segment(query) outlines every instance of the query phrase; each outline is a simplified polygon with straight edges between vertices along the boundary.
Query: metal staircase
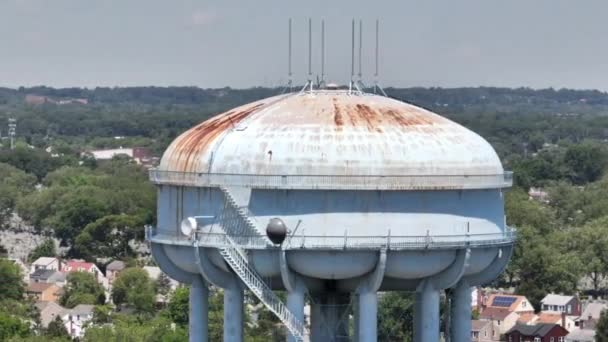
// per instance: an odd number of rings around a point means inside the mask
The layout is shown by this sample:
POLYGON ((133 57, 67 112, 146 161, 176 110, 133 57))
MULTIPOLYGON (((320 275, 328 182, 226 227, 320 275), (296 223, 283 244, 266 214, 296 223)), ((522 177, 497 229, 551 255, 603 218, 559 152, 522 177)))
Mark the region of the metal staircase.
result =
POLYGON ((260 243, 259 239, 263 239, 263 243, 270 245, 268 239, 258 231, 257 227, 248 215, 245 209, 239 207, 227 188, 221 188, 221 190, 224 195, 224 209, 220 217, 220 227, 224 232, 229 243, 229 247, 220 248, 220 253, 233 270, 252 293, 271 311, 276 315, 287 328, 293 337, 298 341, 303 341, 305 333, 304 323, 297 319, 264 281, 262 277, 250 265, 247 256, 246 250, 239 247, 235 240, 243 236, 259 241, 255 242, 260 243))

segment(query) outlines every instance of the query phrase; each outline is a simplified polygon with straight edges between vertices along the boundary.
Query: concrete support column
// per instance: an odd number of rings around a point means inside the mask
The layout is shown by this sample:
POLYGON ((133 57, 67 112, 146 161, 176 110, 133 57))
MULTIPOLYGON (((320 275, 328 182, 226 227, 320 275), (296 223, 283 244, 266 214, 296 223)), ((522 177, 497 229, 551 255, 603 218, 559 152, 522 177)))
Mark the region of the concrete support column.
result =
POLYGON ((235 282, 235 283, 224 291, 224 342, 243 342, 243 335, 244 313, 243 306, 244 296, 242 288, 235 282))
MULTIPOLYGON (((297 290, 288 292, 287 297, 287 307, 292 314, 301 322, 305 323, 304 311, 305 299, 304 292, 302 288, 297 290)), ((297 342, 296 338, 292 335, 288 333, 287 340, 289 342, 297 342)))
POLYGON ((207 285, 204 281, 201 276, 194 276, 191 283, 189 302, 189 342, 208 342, 208 296, 209 294, 207 285))
POLYGON ((420 299, 420 303, 417 303, 416 307, 419 311, 414 314, 417 316, 415 320, 416 324, 415 328, 415 341, 420 342, 435 342, 440 340, 440 328, 439 324, 440 320, 439 306, 440 302, 440 293, 429 281, 425 281, 425 283, 417 292, 420 292, 420 295, 417 294, 417 300, 420 299))
POLYGON ((378 300, 376 292, 369 291, 358 294, 359 317, 358 322, 359 337, 358 342, 377 342, 377 320, 378 300))
POLYGON ((451 290, 451 342, 464 341, 470 339, 471 329, 471 289, 469 283, 462 280, 451 290))
POLYGON ((321 304, 317 302, 311 304, 311 342, 323 342, 323 317, 322 313, 321 304))
POLYGON ((422 294, 420 291, 416 291, 415 294, 413 325, 414 331, 413 337, 414 337, 413 341, 420 341, 420 335, 419 335, 422 330, 421 324, 422 324, 421 318, 422 310, 422 294))

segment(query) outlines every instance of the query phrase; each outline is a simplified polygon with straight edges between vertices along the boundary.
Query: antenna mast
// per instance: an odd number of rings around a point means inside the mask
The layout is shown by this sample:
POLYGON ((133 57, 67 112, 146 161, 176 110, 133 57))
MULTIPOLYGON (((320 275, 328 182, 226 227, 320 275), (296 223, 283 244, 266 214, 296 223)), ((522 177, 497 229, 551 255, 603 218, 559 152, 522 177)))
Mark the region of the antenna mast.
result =
POLYGON ((383 95, 387 97, 387 95, 384 90, 379 84, 378 78, 379 76, 379 19, 376 19, 375 42, 375 64, 374 85, 374 93, 377 93, 377 90, 380 90, 383 95))
POLYGON ((289 18, 288 29, 288 87, 291 92, 292 89, 292 37, 292 20, 293 19, 289 18))
POLYGON ((312 20, 313 19, 309 18, 308 25, 308 33, 309 37, 308 44, 308 82, 310 87, 310 91, 314 90, 313 89, 312 74, 312 67, 311 63, 312 59, 312 20))
POLYGON ((354 76, 355 72, 354 70, 354 66, 355 60, 354 62, 355 46, 355 19, 352 20, 351 37, 351 79, 349 85, 349 95, 352 91, 353 86, 354 84, 354 76))
POLYGON ((324 77, 325 79, 325 71, 324 67, 325 57, 325 29, 324 20, 322 20, 321 23, 321 80, 319 86, 320 88, 324 86, 325 82, 324 77))
POLYGON ((358 77, 360 83, 362 80, 362 20, 360 20, 359 23, 359 38, 358 57, 358 77))

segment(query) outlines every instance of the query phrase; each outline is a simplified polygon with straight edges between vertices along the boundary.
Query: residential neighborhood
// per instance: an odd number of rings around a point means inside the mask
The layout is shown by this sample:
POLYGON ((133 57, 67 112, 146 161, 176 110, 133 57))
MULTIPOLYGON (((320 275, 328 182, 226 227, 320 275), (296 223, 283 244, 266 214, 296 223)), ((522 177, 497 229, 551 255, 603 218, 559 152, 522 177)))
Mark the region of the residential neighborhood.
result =
POLYGON ((473 303, 480 303, 472 308, 478 312, 478 319, 472 319, 471 341, 476 342, 502 341, 509 342, 580 342, 595 341, 595 327, 602 311, 608 309, 608 301, 589 298, 583 301, 575 295, 568 295, 549 293, 541 300, 539 308, 534 308, 526 297, 515 294, 479 288, 473 290, 474 297, 473 303))

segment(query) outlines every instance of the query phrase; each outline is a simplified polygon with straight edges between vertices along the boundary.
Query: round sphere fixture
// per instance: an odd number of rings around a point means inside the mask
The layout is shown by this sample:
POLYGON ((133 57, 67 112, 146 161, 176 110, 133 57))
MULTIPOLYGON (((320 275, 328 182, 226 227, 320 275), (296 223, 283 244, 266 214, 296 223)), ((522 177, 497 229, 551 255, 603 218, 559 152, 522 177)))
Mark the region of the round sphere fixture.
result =
POLYGON ((282 244, 286 237, 287 233, 287 228, 284 222, 279 217, 270 219, 266 229, 266 233, 268 237, 273 243, 278 245, 282 244))
POLYGON ((196 230, 197 226, 197 222, 195 218, 191 217, 186 217, 188 218, 183 219, 181 223, 180 228, 181 232, 186 236, 191 236, 194 231, 196 230))

